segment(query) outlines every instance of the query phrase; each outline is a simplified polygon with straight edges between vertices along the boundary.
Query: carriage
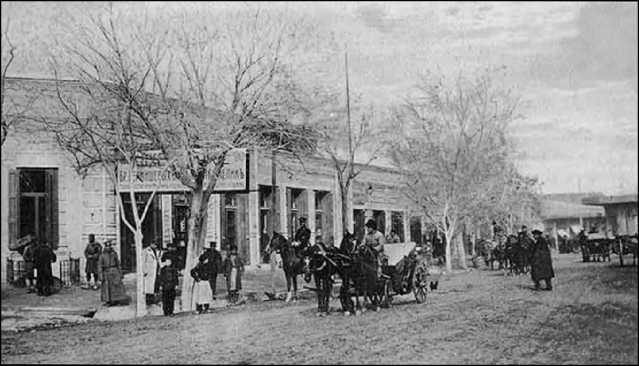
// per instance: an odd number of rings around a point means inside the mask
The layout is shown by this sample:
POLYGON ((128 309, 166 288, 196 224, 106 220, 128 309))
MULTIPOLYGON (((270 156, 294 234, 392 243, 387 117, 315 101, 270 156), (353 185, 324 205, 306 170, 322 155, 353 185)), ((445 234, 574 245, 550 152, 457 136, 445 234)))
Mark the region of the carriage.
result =
POLYGON ((612 243, 614 240, 603 233, 588 233, 585 239, 581 243, 582 258, 583 262, 612 260, 610 256, 612 247, 612 243))
MULTIPOLYGON (((421 254, 415 243, 411 242, 407 243, 384 244, 384 252, 386 257, 382 266, 382 286, 383 286, 381 302, 383 306, 387 306, 391 304, 393 296, 400 295, 404 295, 413 292, 417 303, 422 303, 426 300, 429 274, 426 261, 421 254)), ((438 281, 431 277, 430 282, 434 284, 438 281)), ((433 289, 436 285, 431 286, 433 289)))

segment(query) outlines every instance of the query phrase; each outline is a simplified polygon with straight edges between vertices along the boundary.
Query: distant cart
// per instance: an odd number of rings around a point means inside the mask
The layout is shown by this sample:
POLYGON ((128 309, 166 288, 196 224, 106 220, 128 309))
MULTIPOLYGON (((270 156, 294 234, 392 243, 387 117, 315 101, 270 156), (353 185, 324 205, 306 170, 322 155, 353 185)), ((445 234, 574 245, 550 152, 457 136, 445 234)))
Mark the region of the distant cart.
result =
POLYGON ((588 262, 611 261, 612 246, 615 239, 603 233, 588 233, 585 240, 582 240, 581 245, 582 256, 583 262, 588 262))

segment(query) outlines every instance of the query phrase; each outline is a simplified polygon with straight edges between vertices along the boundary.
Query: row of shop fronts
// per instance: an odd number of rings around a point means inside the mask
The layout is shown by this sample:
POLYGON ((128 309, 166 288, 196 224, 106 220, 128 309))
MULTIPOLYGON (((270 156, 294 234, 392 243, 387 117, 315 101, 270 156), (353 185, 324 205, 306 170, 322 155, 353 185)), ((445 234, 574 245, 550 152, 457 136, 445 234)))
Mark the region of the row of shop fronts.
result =
MULTIPOLYGON (((58 148, 52 136, 37 130, 10 134, 2 148, 1 195, 2 263, 17 255, 14 249, 21 238, 31 235, 51 244, 60 258, 79 258, 84 269, 84 250, 89 234, 95 234, 97 241, 114 240, 124 269, 129 272, 135 270, 135 253, 132 235, 121 220, 113 182, 99 168, 80 176, 74 169, 69 157, 58 148)), ((235 151, 209 202, 206 241, 215 242, 218 248, 235 245, 249 267, 255 268, 265 261, 262 254, 273 230, 292 237, 297 227, 299 217, 306 216, 313 243, 317 236, 338 246, 342 236, 341 199, 334 170, 329 159, 311 156, 300 159, 286 154, 250 149, 235 151)), ((423 221, 418 217, 412 217, 408 202, 400 191, 402 177, 396 169, 368 165, 363 168, 353 185, 350 199, 352 208, 348 215, 349 229, 361 238, 364 232, 364 222, 370 218, 376 221, 380 230, 386 234, 393 230, 400 236, 401 241, 421 241, 423 221)), ((189 191, 175 179, 150 167, 135 173, 140 179, 131 180, 121 176, 119 186, 126 215, 131 215, 130 191, 135 191, 139 206, 155 191, 149 211, 142 225, 145 245, 155 240, 163 247, 174 246, 182 251, 188 239, 189 191)), ((8 79, 8 92, 17 91, 24 93, 36 89, 43 95, 33 104, 32 109, 51 109, 51 98, 55 98, 55 81, 34 79, 8 79)), ((2 265, 2 279, 6 281, 6 267, 2 265)))

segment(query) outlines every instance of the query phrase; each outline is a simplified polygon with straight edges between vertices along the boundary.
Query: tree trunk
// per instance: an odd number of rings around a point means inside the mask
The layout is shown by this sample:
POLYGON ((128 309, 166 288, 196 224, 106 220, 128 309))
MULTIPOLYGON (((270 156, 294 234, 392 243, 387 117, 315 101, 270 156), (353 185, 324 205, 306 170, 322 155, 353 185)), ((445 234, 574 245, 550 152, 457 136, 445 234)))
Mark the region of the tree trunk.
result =
POLYGON ((348 186, 343 186, 340 184, 341 203, 342 227, 342 233, 346 231, 352 232, 349 226, 348 213, 349 215, 349 206, 350 208, 348 197, 348 186))
POLYGON ((140 225, 137 225, 136 230, 134 233, 134 238, 136 257, 136 317, 140 317, 146 315, 147 312, 145 295, 144 292, 143 269, 143 253, 142 248, 143 240, 143 236, 140 225))
POLYGON ((190 275, 190 271, 196 264, 206 238, 206 226, 208 214, 208 204, 212 193, 206 192, 201 188, 192 191, 192 195, 189 219, 188 220, 188 238, 186 252, 185 270, 181 296, 182 304, 182 310, 193 311, 193 279, 190 275))
POLYGON ((474 259, 476 256, 476 242, 477 236, 475 231, 474 230, 471 236, 471 255, 474 259))
POLYGON ((459 262, 462 269, 467 269, 468 267, 466 261, 465 244, 464 246, 463 234, 459 233, 461 234, 458 234, 456 239, 459 262))
POLYGON ((445 267, 447 272, 452 272, 452 266, 451 237, 452 236, 447 233, 446 232, 445 239, 445 267))

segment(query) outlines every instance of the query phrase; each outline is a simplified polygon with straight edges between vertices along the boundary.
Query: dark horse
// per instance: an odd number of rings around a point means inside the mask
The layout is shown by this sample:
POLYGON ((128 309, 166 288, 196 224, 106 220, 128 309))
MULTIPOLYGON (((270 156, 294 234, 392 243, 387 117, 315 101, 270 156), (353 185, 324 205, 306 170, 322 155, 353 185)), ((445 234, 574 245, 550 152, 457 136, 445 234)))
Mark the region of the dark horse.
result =
POLYGON ((377 268, 377 259, 373 249, 365 245, 354 246, 354 239, 348 232, 345 237, 346 241, 342 243, 340 250, 341 257, 346 259, 340 261, 336 261, 336 270, 342 280, 342 285, 340 291, 340 300, 345 314, 358 314, 360 309, 365 311, 364 307, 360 305, 359 296, 363 296, 364 300, 368 298, 378 311, 383 289, 383 280, 378 279, 377 268), (351 298, 355 297, 356 303, 356 307, 351 298))
POLYGON ((287 292, 286 302, 288 302, 292 299, 297 300, 297 276, 304 273, 304 262, 302 253, 297 253, 290 241, 281 234, 274 231, 271 239, 265 251, 269 256, 274 250, 280 254, 282 261, 282 266, 285 274, 287 285, 287 292), (291 284, 293 288, 293 292, 291 294, 291 284))
POLYGON ((336 252, 315 251, 304 258, 304 280, 308 283, 312 274, 315 281, 315 291, 317 292, 318 306, 317 316, 329 315, 329 305, 333 282, 332 275, 336 273, 337 267, 336 261, 340 260, 339 258, 335 258, 336 252))

